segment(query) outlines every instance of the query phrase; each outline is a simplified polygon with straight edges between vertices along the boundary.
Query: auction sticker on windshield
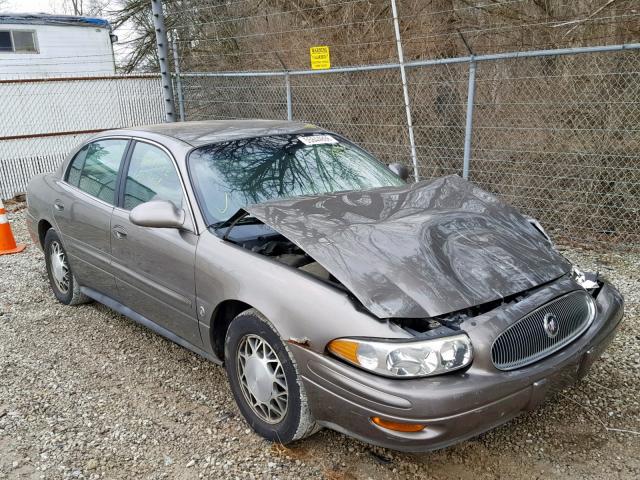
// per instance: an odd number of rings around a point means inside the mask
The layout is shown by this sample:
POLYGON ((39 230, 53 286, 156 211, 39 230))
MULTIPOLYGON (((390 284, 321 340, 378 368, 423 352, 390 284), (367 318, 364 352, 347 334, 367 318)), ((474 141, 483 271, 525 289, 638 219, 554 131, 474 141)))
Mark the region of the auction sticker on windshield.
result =
POLYGON ((336 139, 329 135, 314 135, 310 136, 297 137, 303 144, 308 145, 331 144, 337 144, 338 142, 336 139))

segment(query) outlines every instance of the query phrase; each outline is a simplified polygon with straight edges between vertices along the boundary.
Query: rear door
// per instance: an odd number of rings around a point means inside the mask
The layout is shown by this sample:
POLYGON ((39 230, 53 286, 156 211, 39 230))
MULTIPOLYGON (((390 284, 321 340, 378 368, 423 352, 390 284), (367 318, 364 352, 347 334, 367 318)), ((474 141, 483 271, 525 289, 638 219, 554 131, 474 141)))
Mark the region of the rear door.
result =
POLYGON ((195 254, 198 238, 196 234, 190 208, 186 200, 180 176, 170 152, 160 145, 137 140, 131 146, 124 168, 119 191, 119 205, 114 209, 111 222, 111 249, 114 265, 119 299, 125 305, 159 325, 197 346, 202 344, 197 321, 195 297, 195 254), (172 201, 177 207, 185 210, 187 220, 184 229, 140 227, 129 222, 129 212, 139 204, 158 199, 172 201))
POLYGON ((111 297, 115 297, 116 289, 110 255, 110 222, 115 203, 116 186, 119 172, 129 144, 129 138, 110 138, 97 140, 89 143, 78 152, 70 163, 64 179, 59 183, 60 189, 52 207, 55 220, 75 276, 80 284, 111 297))

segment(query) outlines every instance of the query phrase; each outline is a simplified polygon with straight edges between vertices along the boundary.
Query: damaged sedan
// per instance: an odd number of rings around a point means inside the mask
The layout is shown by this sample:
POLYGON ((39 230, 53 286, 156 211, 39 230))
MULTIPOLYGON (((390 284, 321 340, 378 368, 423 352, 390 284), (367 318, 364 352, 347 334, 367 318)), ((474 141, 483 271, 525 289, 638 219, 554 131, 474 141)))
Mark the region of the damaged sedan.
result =
POLYGON ((577 270, 557 251, 542 226, 493 195, 455 175, 407 184, 407 169, 397 164, 388 167, 343 137, 309 124, 281 121, 239 120, 174 123, 102 132, 74 150, 55 173, 37 175, 28 186, 28 227, 34 242, 42 247, 53 295, 67 306, 96 300, 181 345, 225 367, 238 408, 255 432, 272 441, 289 443, 327 427, 380 446, 407 451, 424 451, 444 447, 489 430, 540 404, 555 391, 582 378, 612 340, 623 316, 623 299, 615 288, 596 274, 577 270))

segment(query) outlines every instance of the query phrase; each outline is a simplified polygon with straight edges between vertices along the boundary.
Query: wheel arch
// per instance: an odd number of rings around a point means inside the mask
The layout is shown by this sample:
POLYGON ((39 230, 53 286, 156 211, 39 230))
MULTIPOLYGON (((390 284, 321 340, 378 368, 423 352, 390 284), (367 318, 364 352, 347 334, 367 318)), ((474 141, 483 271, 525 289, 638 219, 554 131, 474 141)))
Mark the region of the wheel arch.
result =
POLYGON ((41 248, 44 249, 45 238, 47 233, 49 229, 53 228, 53 226, 50 222, 45 219, 41 219, 38 223, 38 237, 40 244, 41 248))
POLYGON ((233 299, 229 299, 221 302, 217 305, 213 312, 210 323, 210 340, 215 355, 224 363, 224 348, 226 336, 229 326, 235 317, 244 311, 254 308, 253 306, 243 301, 233 299))

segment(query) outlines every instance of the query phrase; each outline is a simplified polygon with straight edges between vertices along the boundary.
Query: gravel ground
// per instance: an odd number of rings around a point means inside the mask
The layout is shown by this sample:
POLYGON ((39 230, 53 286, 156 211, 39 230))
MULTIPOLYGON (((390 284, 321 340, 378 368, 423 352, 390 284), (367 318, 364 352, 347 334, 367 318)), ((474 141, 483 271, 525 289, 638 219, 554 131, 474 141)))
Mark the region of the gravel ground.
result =
MULTIPOLYGON (((583 382, 558 394, 540 408, 482 436, 442 451, 425 454, 403 454, 370 446, 337 433, 325 430, 288 448, 270 444, 251 432, 236 408, 228 386, 224 370, 96 303, 70 308, 56 302, 48 286, 42 252, 32 243, 22 255, 0 256, 0 478, 306 478, 346 479, 411 478, 538 478, 549 477, 596 478, 640 478, 640 332, 639 255, 568 250, 563 253, 583 268, 601 270, 620 288, 626 299, 626 318, 616 340, 583 382)), ((29 242, 23 219, 24 204, 16 204, 10 215, 15 235, 20 242, 29 242)))

